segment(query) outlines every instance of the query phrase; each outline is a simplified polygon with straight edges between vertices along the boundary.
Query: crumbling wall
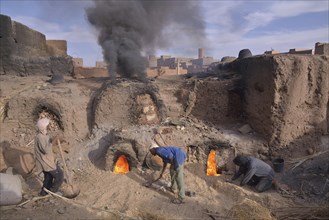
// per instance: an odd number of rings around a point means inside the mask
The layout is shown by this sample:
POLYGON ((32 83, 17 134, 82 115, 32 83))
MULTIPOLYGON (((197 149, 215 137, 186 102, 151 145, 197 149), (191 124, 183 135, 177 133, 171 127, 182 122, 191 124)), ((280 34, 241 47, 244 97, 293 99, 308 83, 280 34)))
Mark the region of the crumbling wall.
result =
POLYGON ((15 75, 21 76, 38 75, 51 75, 54 73, 59 73, 67 75, 71 75, 73 71, 73 65, 71 57, 67 56, 47 57, 31 57, 12 56, 12 57, 3 59, 0 65, 0 74, 15 75))
POLYGON ((67 54, 67 41, 65 40, 46 40, 47 51, 49 55, 54 56, 66 56, 67 54))
POLYGON ((79 67, 83 67, 83 58, 72 58, 73 63, 74 67, 74 68, 79 67))
POLYGON ((90 67, 83 67, 75 66, 74 69, 73 76, 76 78, 87 78, 104 77, 109 77, 109 75, 108 70, 104 68, 90 67))
POLYGON ((131 124, 146 125, 146 124, 153 125, 159 124, 164 119, 168 117, 174 119, 190 115, 198 119, 213 125, 219 125, 225 123, 233 123, 239 120, 242 113, 242 100, 239 94, 234 91, 236 81, 230 81, 208 80, 206 81, 195 81, 184 83, 181 81, 174 81, 169 84, 155 83, 157 87, 153 87, 151 83, 147 85, 142 83, 134 82, 126 83, 122 82, 115 85, 110 84, 100 89, 100 93, 94 100, 94 125, 100 128, 110 128, 108 127, 123 128, 131 124))
POLYGON ((326 115, 328 110, 328 94, 329 90, 328 57, 324 56, 294 55, 276 55, 272 56, 264 56, 254 57, 242 60, 239 65, 239 69, 245 80, 245 109, 247 116, 248 123, 257 131, 266 137, 271 146, 282 147, 305 135, 316 134, 323 134, 327 132, 328 119, 326 115))
POLYGON ((41 112, 46 112, 46 115, 49 119, 54 120, 55 125, 49 127, 52 134, 62 134, 69 139, 72 137, 75 139, 79 138, 81 139, 86 137, 89 133, 86 115, 86 111, 82 111, 81 109, 87 109, 88 98, 79 96, 79 100, 75 101, 70 100, 77 98, 77 94, 73 94, 70 89, 55 89, 50 90, 44 87, 40 87, 44 94, 37 93, 32 97, 30 93, 26 94, 23 92, 12 98, 8 101, 7 114, 4 123, 17 123, 18 133, 25 133, 28 138, 35 136, 36 127, 36 123, 41 112))
POLYGON ((329 56, 329 43, 325 43, 317 42, 315 45, 315 49, 314 54, 319 55, 324 55, 329 56))
POLYGON ((92 124, 100 128, 124 128, 133 124, 156 124, 162 121, 164 117, 163 106, 158 99, 158 95, 156 89, 152 85, 148 85, 138 82, 131 82, 127 83, 123 82, 116 85, 110 84, 110 83, 104 87, 99 96, 95 97, 94 104, 94 123, 92 124), (147 96, 146 102, 138 102, 135 100, 140 100, 147 96))
POLYGON ((63 41, 56 41, 56 43, 50 43, 47 46, 45 35, 22 24, 11 20, 10 16, 0 15, 0 45, 1 49, 0 58, 1 59, 0 66, 0 74, 19 75, 19 76, 36 75, 40 74, 47 75, 57 72, 64 74, 71 74, 73 70, 72 58, 66 55, 66 51, 63 41), (50 53, 49 52, 50 44, 52 45, 52 49, 50 53))
POLYGON ((45 36, 41 33, 31 29, 23 24, 13 21, 12 21, 10 17, 4 15, 0 15, 1 35, 0 39, 2 51, 2 56, 20 56, 24 57, 29 56, 47 56, 46 45, 46 41, 45 36))
POLYGON ((192 115, 200 120, 210 123, 214 125, 218 125, 224 123, 236 122, 239 118, 242 112, 242 101, 239 95, 232 91, 235 86, 236 82, 232 81, 224 81, 211 80, 207 81, 196 81, 193 93, 195 93, 194 98, 193 106, 191 112, 192 115))
POLYGON ((259 57, 247 58, 240 61, 239 64, 239 70, 243 77, 244 81, 244 110, 246 114, 247 120, 251 127, 263 135, 267 139, 271 139, 272 129, 273 129, 272 124, 271 118, 273 113, 272 110, 272 106, 274 98, 274 92, 274 68, 273 59, 269 56, 261 56, 259 57))

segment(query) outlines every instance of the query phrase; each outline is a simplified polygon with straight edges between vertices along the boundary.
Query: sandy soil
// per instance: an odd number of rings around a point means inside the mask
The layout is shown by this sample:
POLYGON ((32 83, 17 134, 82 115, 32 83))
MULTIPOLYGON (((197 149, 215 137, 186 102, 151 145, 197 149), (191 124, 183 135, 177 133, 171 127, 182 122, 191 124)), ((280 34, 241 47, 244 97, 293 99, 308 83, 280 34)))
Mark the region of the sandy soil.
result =
MULTIPOLYGON (((239 180, 232 183, 224 182, 234 174, 234 166, 218 177, 210 177, 205 175, 205 164, 200 161, 186 163, 185 170, 185 177, 186 191, 196 193, 191 197, 187 196, 184 204, 178 205, 170 203, 170 199, 176 196, 165 189, 169 181, 168 171, 162 180, 155 183, 148 187, 143 185, 158 175, 158 173, 141 165, 133 168, 128 174, 115 174, 110 170, 105 170, 95 164, 95 158, 91 158, 89 153, 93 150, 97 150, 99 138, 104 137, 108 131, 94 129, 91 135, 81 135, 72 129, 62 137, 63 145, 67 153, 69 170, 73 179, 73 183, 79 187, 81 191, 76 198, 68 200, 50 196, 37 200, 28 200, 36 197, 41 185, 40 178, 33 175, 26 176, 23 186, 24 192, 22 202, 29 201, 23 205, 1 206, 1 219, 97 219, 225 219, 275 219, 275 210, 279 208, 300 206, 323 205, 328 206, 328 187, 324 191, 321 197, 309 200, 310 195, 302 195, 296 190, 285 184, 282 178, 288 171, 289 165, 283 173, 277 175, 278 182, 284 190, 272 190, 259 194, 249 187, 239 187, 239 180)), ((76 81, 67 77, 65 85, 53 86, 45 82, 48 77, 17 77, 1 76, 1 97, 12 98, 24 93, 24 97, 32 97, 39 93, 45 93, 49 90, 63 96, 63 91, 69 90, 73 97, 80 98, 70 100, 72 107, 78 112, 79 106, 88 102, 90 95, 103 85, 101 80, 84 80, 76 81)), ((174 140, 179 135, 184 134, 183 139, 192 139, 197 136, 201 138, 212 137, 220 137, 233 143, 236 150, 240 152, 250 152, 265 145, 263 140, 253 133, 244 135, 237 131, 241 124, 232 124, 225 127, 210 128, 198 121, 193 121, 182 130, 166 135, 167 140, 174 140)), ((1 125, 1 142, 8 140, 12 146, 22 146, 32 150, 31 146, 25 146, 33 137, 36 132, 32 129, 26 129, 17 122, 5 120, 1 125)), ((153 126, 137 127, 132 126, 129 131, 136 131, 129 136, 151 136, 150 131, 153 126)), ((287 159, 299 156, 307 156, 307 147, 298 151, 290 151, 287 159)), ((77 119, 74 126, 78 130, 81 125, 77 119)), ((173 129, 177 129, 174 125, 173 129)))

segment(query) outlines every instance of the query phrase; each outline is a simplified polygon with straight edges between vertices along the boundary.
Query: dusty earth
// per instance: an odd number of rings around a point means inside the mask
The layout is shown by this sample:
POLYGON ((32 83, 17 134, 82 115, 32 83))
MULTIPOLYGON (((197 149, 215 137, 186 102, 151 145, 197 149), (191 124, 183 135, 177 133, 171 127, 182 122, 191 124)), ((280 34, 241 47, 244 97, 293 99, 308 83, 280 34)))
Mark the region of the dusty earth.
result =
MULTIPOLYGON (((23 175, 23 199, 21 204, 1 207, 1 219, 175 219, 287 219, 287 216, 300 218, 301 211, 293 211, 300 207, 325 207, 324 211, 304 213, 303 218, 328 218, 329 192, 329 183, 325 182, 328 165, 328 153, 323 153, 324 146, 319 145, 312 153, 307 146, 302 145, 293 149, 286 149, 279 152, 286 162, 284 172, 278 173, 276 178, 280 189, 275 189, 259 194, 249 187, 239 187, 239 180, 232 183, 225 182, 236 171, 230 160, 238 153, 250 154, 261 158, 271 165, 266 143, 256 132, 241 133, 239 129, 245 124, 238 120, 229 120, 221 126, 211 124, 192 115, 176 117, 174 104, 169 112, 174 116, 169 117, 161 123, 144 123, 142 118, 132 115, 121 118, 119 109, 111 109, 107 103, 115 103, 122 106, 123 112, 135 104, 119 101, 128 93, 113 92, 107 78, 75 79, 65 75, 65 82, 55 85, 45 82, 50 78, 46 76, 35 76, 21 77, 0 75, 2 101, 7 103, 1 128, 0 140, 2 151, 7 146, 33 152, 33 139, 36 131, 34 126, 38 114, 43 110, 51 114, 55 122, 50 133, 59 135, 65 152, 65 157, 73 183, 82 190, 76 198, 67 200, 53 196, 35 199, 40 188, 42 177, 35 175, 36 171, 23 175), (144 184, 157 177, 159 171, 150 169, 147 150, 155 134, 154 129, 162 131, 162 137, 168 145, 176 145, 183 148, 188 154, 188 160, 185 167, 186 192, 192 192, 192 196, 187 196, 184 204, 178 205, 169 202, 175 196, 165 188, 169 181, 168 171, 164 178, 148 187, 144 184), (135 163, 127 174, 113 174, 111 165, 109 147, 116 143, 114 139, 137 140, 138 152, 135 163), (223 170, 222 176, 206 176, 206 156, 211 147, 217 147, 219 154, 217 158, 223 170), (293 170, 291 168, 301 157, 311 157, 293 170), (137 117, 139 123, 129 123, 128 117, 137 117), (108 102, 99 102, 108 96, 108 102), (52 104, 39 107, 40 103, 52 104), (101 112, 110 112, 108 117, 101 112), (59 109, 59 115, 53 109, 59 109), (301 181, 295 181, 297 176, 301 181)), ((182 78, 159 77, 153 80, 151 87, 158 86, 162 95, 179 83, 182 78)), ((137 82, 123 79, 119 84, 120 89, 129 87, 137 82)), ((13 165, 5 161, 1 168, 1 172, 6 172, 7 168, 13 165)), ((161 117, 160 103, 156 103, 158 107, 157 118, 161 117)), ((56 144, 54 150, 61 161, 56 144)), ((169 102, 167 97, 163 97, 163 103, 169 102)), ((183 98, 184 93, 177 96, 183 98)))

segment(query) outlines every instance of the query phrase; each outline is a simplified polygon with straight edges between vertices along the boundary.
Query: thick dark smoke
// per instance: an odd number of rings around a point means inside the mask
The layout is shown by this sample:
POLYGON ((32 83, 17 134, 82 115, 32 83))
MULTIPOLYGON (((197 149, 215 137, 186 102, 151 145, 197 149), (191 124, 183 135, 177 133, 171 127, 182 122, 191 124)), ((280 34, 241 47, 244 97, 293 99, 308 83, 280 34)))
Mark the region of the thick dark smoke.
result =
MULTIPOLYGON (((198 42, 204 38, 204 25, 199 6, 198 1, 142 0, 108 0, 106 1, 94 0, 94 5, 86 9, 87 17, 90 23, 96 27, 99 32, 99 36, 98 41, 103 49, 104 60, 109 64, 109 72, 112 79, 118 74, 124 77, 129 78, 134 76, 141 80, 145 79, 145 73, 147 65, 147 55, 154 54, 155 50, 169 45, 171 41, 175 41, 175 39, 166 38, 165 33, 169 27, 180 27, 177 31, 177 36, 187 34, 194 42, 198 42)), ((200 45, 195 45, 196 48, 200 45)))

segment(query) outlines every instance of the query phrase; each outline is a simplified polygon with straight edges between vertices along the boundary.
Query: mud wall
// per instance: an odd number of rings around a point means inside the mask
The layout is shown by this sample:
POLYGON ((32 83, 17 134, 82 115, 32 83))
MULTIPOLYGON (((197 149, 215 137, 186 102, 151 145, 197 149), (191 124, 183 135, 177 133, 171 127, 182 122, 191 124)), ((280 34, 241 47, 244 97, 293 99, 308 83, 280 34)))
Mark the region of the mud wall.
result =
POLYGON ((0 62, 0 74, 21 75, 19 76, 35 75, 39 74, 48 75, 57 72, 65 74, 71 74, 73 69, 72 58, 66 54, 66 41, 49 42, 47 46, 47 44, 45 35, 22 24, 11 20, 10 16, 0 15, 0 47, 1 49, 0 58, 2 62, 0 62))
POLYGON ((242 112, 242 102, 240 96, 231 90, 235 87, 236 82, 232 81, 216 81, 196 81, 194 92, 195 94, 193 100, 190 100, 190 103, 193 102, 193 107, 191 111, 192 115, 200 120, 205 121, 214 125, 220 125, 218 124, 228 123, 239 120, 242 112))
POLYGON ((218 125, 237 122, 242 114, 242 100, 240 96, 231 89, 235 87, 235 81, 228 81, 208 80, 206 81, 195 81, 187 83, 183 83, 178 81, 166 84, 159 83, 149 84, 127 82, 114 85, 109 84, 96 96, 93 105, 95 106, 94 115, 94 124, 99 128, 110 128, 108 127, 123 128, 131 124, 140 125, 161 123, 163 119, 170 118, 174 119, 190 115, 200 120, 212 125, 218 125))
POLYGON ((103 77, 109 77, 109 74, 107 69, 105 68, 89 67, 81 67, 75 66, 73 76, 76 78, 86 78, 103 77))
POLYGON ((47 54, 46 37, 41 33, 31 29, 23 24, 13 21, 12 21, 10 17, 4 15, 0 15, 1 35, 0 41, 1 43, 1 48, 5 48, 1 53, 13 56, 46 56, 47 54))
POLYGON ((63 40, 46 40, 47 50, 48 54, 52 56, 66 56, 67 54, 67 41, 63 40))
POLYGON ((317 42, 315 45, 315 49, 314 54, 319 55, 324 55, 329 56, 329 43, 323 43, 317 42))
POLYGON ((280 147, 286 146, 295 140, 306 135, 317 134, 324 134, 328 132, 328 120, 327 116, 328 108, 329 78, 328 70, 329 68, 327 56, 298 55, 271 55, 265 56, 254 57, 242 60, 240 64, 240 71, 243 75, 245 80, 245 109, 247 116, 248 123, 257 131, 266 137, 271 146, 280 147))
POLYGON ((246 115, 247 120, 251 127, 263 135, 268 141, 271 137, 272 131, 272 107, 275 93, 274 82, 274 66, 273 59, 268 56, 263 56, 261 57, 257 57, 249 58, 241 60, 240 68, 239 71, 243 76, 245 84, 244 86, 245 90, 244 97, 244 108, 246 115))
POLYGON ((97 96, 95 98, 93 102, 94 112, 93 126, 107 129, 111 128, 118 129, 124 129, 132 124, 140 125, 145 124, 156 124, 160 122, 164 116, 163 111, 163 105, 158 100, 158 96, 155 88, 151 85, 146 85, 142 83, 135 83, 131 82, 127 83, 122 82, 122 83, 116 85, 110 84, 106 85, 101 89, 101 93, 97 96))
POLYGON ((179 72, 177 69, 173 69, 166 67, 161 67, 160 69, 156 68, 147 68, 146 73, 148 77, 154 77, 164 75, 169 76, 169 75, 173 76, 176 75, 180 75, 187 74, 187 70, 182 68, 179 69, 179 72))
POLYGON ((43 111, 47 112, 51 117, 48 119, 54 119, 55 126, 49 129, 51 134, 62 134, 66 136, 68 140, 73 139, 84 139, 89 133, 86 112, 82 109, 87 109, 88 97, 83 97, 74 91, 68 88, 49 88, 40 86, 40 90, 44 91, 42 95, 39 91, 34 92, 30 89, 10 99, 7 108, 6 116, 4 123, 17 123, 18 133, 26 133, 29 138, 34 137, 36 129, 36 122, 40 113, 43 111), (79 97, 79 99, 72 101, 75 97, 79 97), (39 95, 31 95, 31 93, 37 94, 39 95))

